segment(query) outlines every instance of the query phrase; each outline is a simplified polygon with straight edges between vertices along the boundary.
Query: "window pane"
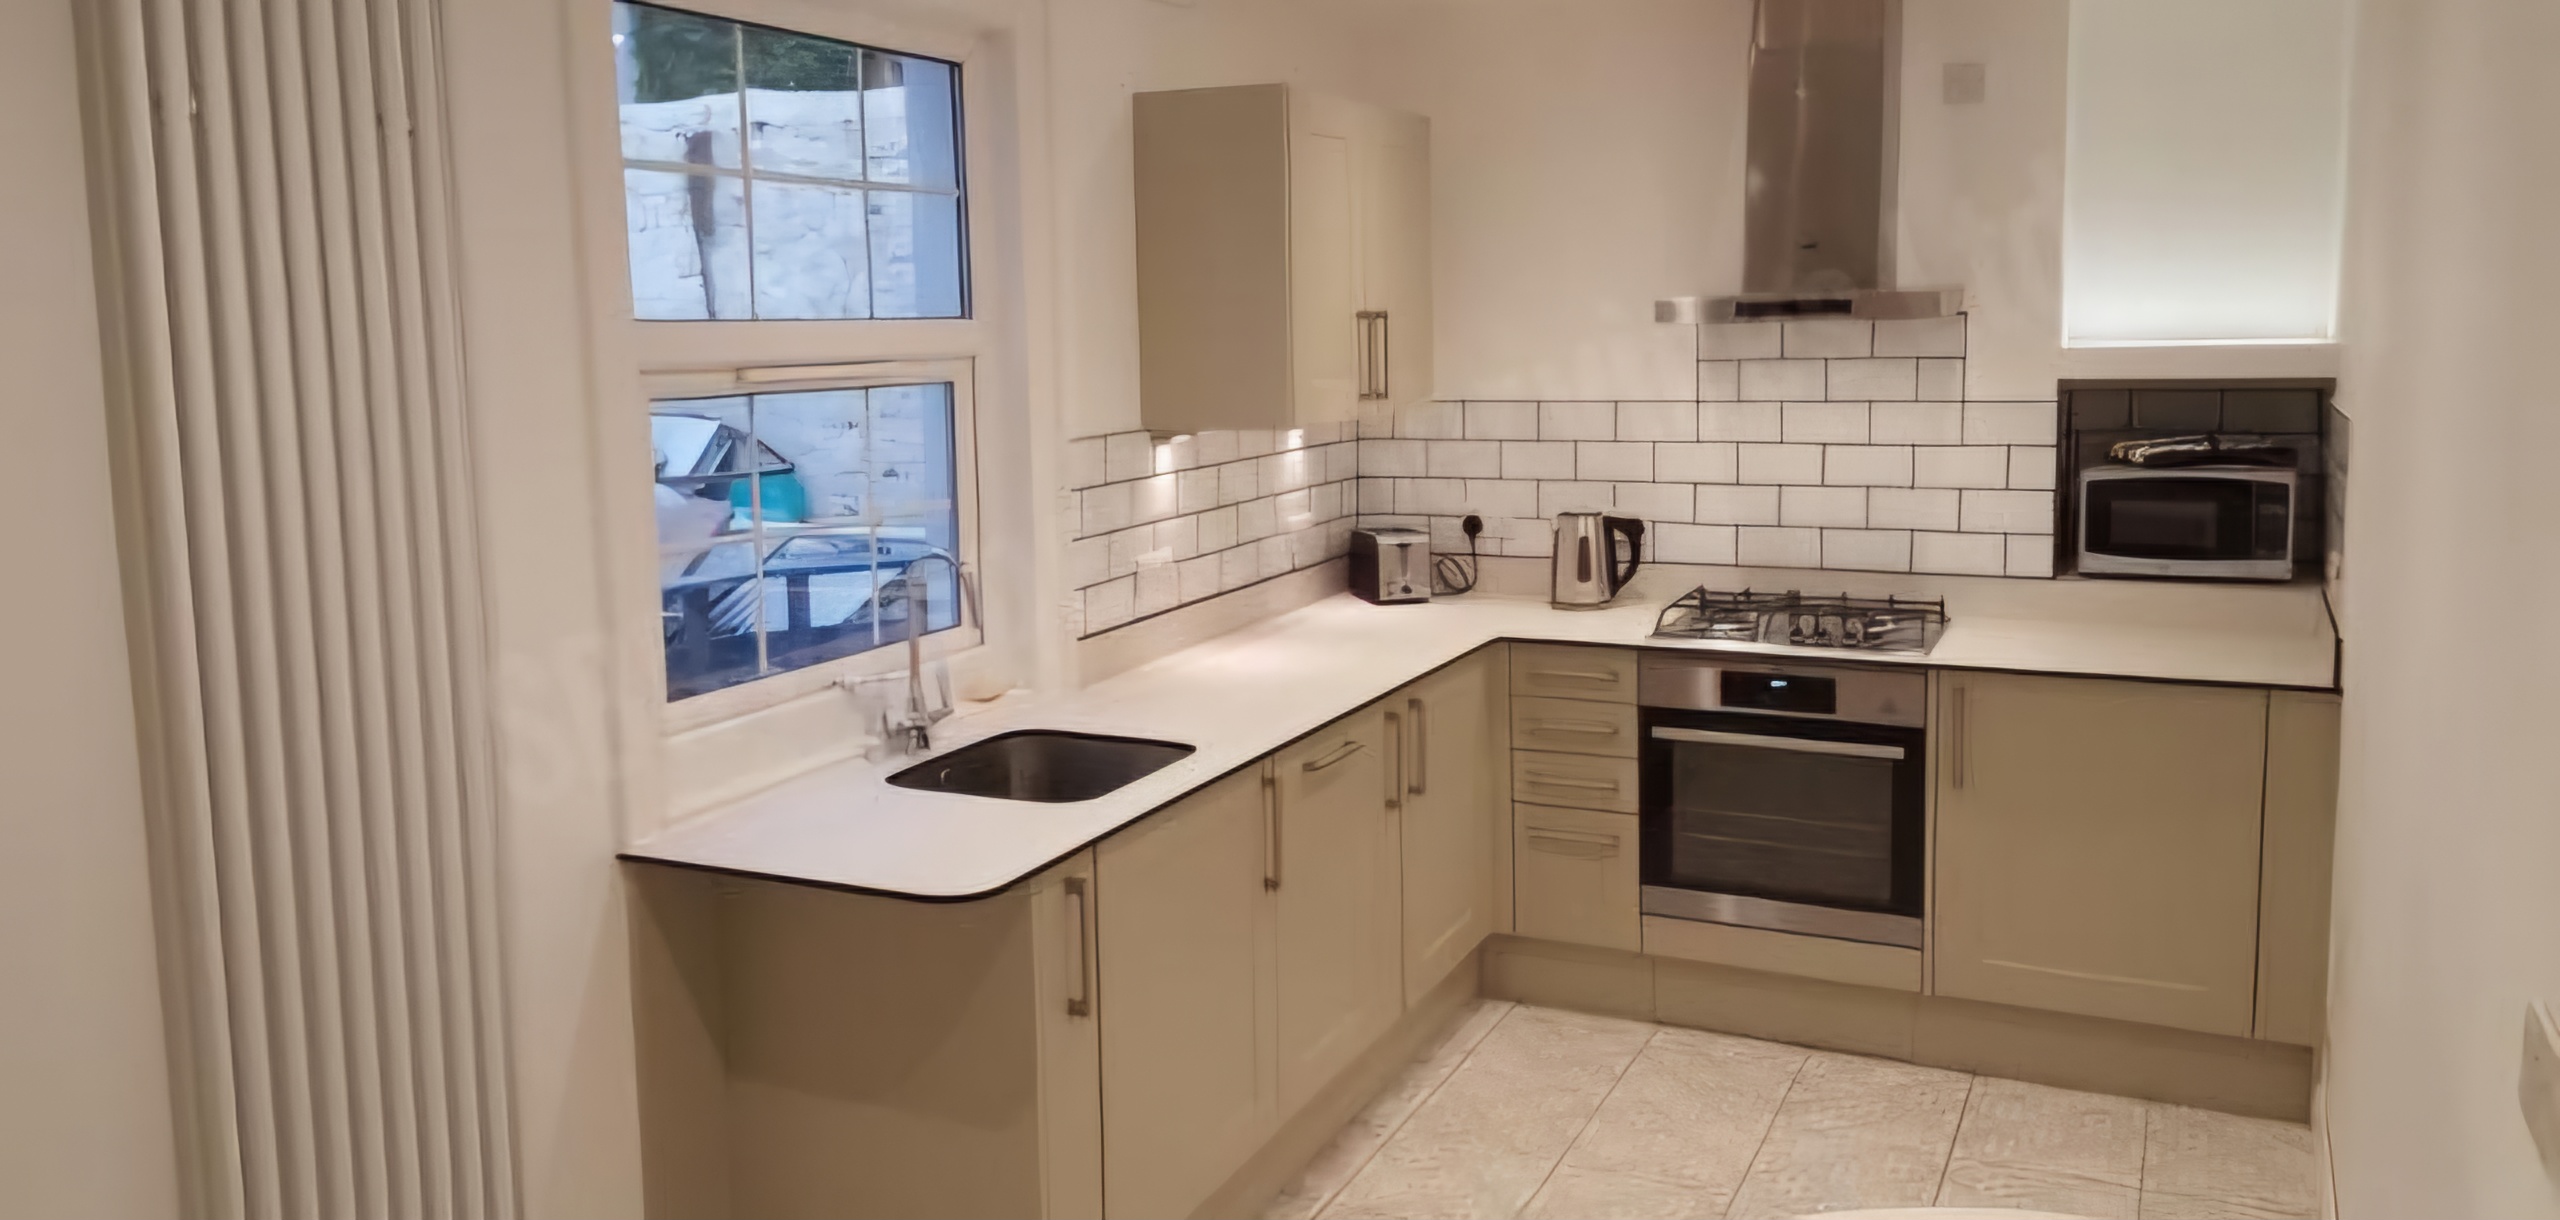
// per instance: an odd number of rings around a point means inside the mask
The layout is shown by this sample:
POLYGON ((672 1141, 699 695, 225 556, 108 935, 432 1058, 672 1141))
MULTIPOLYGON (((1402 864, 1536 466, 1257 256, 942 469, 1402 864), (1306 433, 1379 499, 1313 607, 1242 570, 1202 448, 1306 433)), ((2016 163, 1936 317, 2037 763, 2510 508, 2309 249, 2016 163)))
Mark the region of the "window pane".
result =
POLYGON ((747 121, 755 171, 854 180, 862 178, 864 160, 857 48, 851 44, 751 26, 743 32, 743 55, 747 78, 747 121))
POLYGON ((756 316, 769 319, 861 318, 871 316, 871 287, 862 190, 756 180, 753 185, 755 213, 756 316))
POLYGON ((733 319, 748 318, 750 301, 743 180, 731 177, 626 169, 626 215, 635 317, 647 320, 733 319))
POLYGON ((893 191, 870 192, 869 227, 873 316, 884 318, 958 317, 962 313, 959 200, 955 196, 893 191))
POLYGON ((954 66, 938 61, 874 50, 864 51, 863 101, 871 181, 956 189, 959 183, 954 66))
POLYGON ((735 169, 741 167, 737 75, 737 26, 727 21, 639 4, 619 3, 614 6, 614 34, 623 155, 626 160, 686 163, 735 169))
MULTIPOLYGON (((652 416, 670 698, 683 698, 755 677, 760 637, 765 673, 781 672, 903 641, 912 615, 911 600, 897 593, 896 579, 931 550, 955 552, 960 538, 952 386, 939 384, 659 401, 652 416)), ((959 624, 958 584, 947 563, 917 564, 931 631, 959 624)))

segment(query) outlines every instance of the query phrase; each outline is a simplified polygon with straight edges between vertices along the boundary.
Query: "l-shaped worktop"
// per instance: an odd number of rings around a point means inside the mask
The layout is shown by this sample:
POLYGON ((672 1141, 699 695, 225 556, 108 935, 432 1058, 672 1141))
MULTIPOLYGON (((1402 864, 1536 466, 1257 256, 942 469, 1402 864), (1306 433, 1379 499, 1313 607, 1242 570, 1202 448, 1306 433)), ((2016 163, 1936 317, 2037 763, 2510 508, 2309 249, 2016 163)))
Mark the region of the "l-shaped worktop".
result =
POLYGON ((1013 694, 950 717, 936 731, 938 750, 1018 729, 1044 728, 1179 741, 1197 752, 1097 800, 1046 804, 916 791, 887 785, 885 777, 913 760, 836 762, 678 824, 623 853, 630 859, 927 900, 988 896, 1425 674, 1496 640, 1735 652, 1813 660, 2314 690, 2335 689, 2339 641, 2318 585, 2212 586, 2096 581, 1862 576, 1711 569, 1711 586, 1944 596, 1950 620, 1938 645, 1926 656, 1653 640, 1657 612, 1681 588, 1646 582, 1599 611, 1560 611, 1539 600, 1478 594, 1412 605, 1373 606, 1344 593, 1194 646, 1076 691, 1013 694))

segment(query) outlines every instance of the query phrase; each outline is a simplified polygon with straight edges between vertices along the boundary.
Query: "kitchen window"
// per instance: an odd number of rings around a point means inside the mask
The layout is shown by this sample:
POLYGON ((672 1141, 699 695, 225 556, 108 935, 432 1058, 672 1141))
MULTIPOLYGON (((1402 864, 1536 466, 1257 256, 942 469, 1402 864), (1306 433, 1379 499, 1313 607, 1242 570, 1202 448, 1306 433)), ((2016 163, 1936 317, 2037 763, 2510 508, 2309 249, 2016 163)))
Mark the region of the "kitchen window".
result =
POLYGON ((613 68, 636 360, 647 407, 665 692, 675 730, 773 706, 840 680, 901 667, 911 632, 937 657, 982 643, 971 584, 977 537, 973 375, 982 337, 970 303, 960 63, 870 44, 859 14, 810 15, 835 26, 822 34, 761 25, 758 0, 706 0, 706 13, 624 1, 612 4, 613 68))
POLYGON ((962 590, 954 560, 974 548, 966 372, 956 368, 910 380, 891 373, 871 384, 765 389, 751 384, 688 389, 682 379, 663 379, 650 416, 668 699, 679 700, 901 643, 920 621, 927 635, 961 626, 962 590))
POLYGON ((968 312, 958 66, 941 60, 648 4, 614 4, 615 67, 634 313, 642 320, 896 319, 964 317, 968 312))

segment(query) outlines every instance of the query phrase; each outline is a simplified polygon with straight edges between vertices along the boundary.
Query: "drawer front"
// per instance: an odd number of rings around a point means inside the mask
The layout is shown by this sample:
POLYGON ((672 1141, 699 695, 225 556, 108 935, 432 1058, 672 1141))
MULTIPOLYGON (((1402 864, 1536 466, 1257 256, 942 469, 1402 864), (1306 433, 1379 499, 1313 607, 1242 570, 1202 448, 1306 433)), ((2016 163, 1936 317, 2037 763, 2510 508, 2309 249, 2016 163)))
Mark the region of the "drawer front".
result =
POLYGON ((1632 815, 1638 811, 1638 765, 1635 759, 1515 749, 1512 754, 1513 798, 1520 802, 1632 815))
POLYGON ((1637 952, 1642 948, 1638 859, 1638 819, 1630 815, 1522 805, 1515 805, 1515 877, 1516 931, 1520 936, 1637 952))
POLYGON ((1549 698, 1515 698, 1511 705, 1512 747, 1522 749, 1633 758, 1638 754, 1637 710, 1634 704, 1549 698))
POLYGON ((1627 649, 1526 644, 1512 646, 1512 695, 1522 697, 1549 697, 1606 701, 1633 704, 1637 696, 1636 652, 1627 649))

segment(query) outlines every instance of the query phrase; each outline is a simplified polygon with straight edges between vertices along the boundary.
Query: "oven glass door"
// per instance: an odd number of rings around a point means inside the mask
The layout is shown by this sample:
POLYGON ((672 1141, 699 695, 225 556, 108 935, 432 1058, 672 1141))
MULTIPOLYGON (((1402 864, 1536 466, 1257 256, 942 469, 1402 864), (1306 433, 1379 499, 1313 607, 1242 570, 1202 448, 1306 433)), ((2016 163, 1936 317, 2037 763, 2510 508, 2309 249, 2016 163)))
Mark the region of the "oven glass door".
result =
POLYGON ((1641 868, 1644 885, 1917 918, 1922 913, 1925 799, 1924 733, 1917 729, 1759 715, 1649 708, 1643 711, 1641 868))

